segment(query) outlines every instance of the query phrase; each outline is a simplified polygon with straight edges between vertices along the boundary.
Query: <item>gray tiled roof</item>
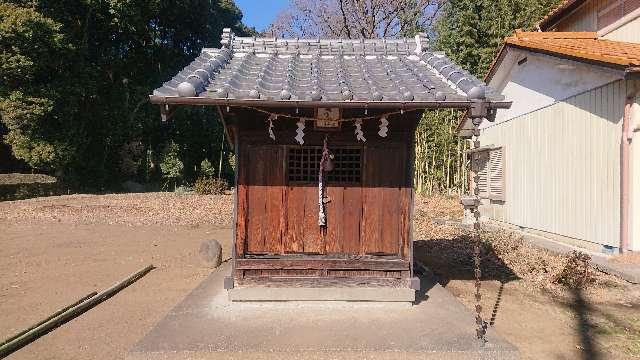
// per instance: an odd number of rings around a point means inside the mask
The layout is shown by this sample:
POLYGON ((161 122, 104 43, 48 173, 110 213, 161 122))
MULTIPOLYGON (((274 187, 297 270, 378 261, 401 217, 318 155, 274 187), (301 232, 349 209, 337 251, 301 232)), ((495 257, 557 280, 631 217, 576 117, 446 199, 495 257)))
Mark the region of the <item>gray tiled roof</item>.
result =
POLYGON ((405 102, 465 102, 475 99, 485 99, 489 101, 504 101, 503 97, 495 93, 482 82, 455 64, 441 53, 429 51, 427 41, 418 37, 414 39, 329 40, 325 39, 312 40, 238 37, 225 28, 221 49, 206 48, 194 61, 161 87, 154 91, 152 98, 177 97, 219 99, 231 104, 235 101, 253 100, 285 103, 290 101, 321 103, 351 102, 390 103, 405 102))

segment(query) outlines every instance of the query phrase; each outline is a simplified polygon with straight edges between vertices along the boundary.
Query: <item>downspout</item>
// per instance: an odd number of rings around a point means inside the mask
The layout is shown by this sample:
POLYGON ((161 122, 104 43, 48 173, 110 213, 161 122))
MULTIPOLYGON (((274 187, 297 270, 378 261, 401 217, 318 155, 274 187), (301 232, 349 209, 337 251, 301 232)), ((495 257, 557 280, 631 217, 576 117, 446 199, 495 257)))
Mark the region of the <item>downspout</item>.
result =
POLYGON ((625 104, 621 137, 621 167, 620 212, 620 237, 619 252, 623 253, 629 250, 630 226, 631 196, 632 196, 630 183, 631 177, 631 143, 636 129, 631 129, 631 117, 632 107, 635 101, 635 98, 638 93, 638 89, 634 87, 631 92, 627 93, 625 104))

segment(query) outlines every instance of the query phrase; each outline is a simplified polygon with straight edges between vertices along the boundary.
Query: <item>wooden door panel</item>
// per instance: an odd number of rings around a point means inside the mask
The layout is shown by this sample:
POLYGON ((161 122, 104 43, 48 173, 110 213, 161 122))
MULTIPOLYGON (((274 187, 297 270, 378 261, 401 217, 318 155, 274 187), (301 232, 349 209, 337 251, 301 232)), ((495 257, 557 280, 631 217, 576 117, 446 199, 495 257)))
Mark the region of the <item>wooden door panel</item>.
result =
POLYGON ((295 186, 287 186, 287 207, 286 212, 287 216, 286 233, 284 244, 284 253, 302 253, 304 250, 304 244, 303 240, 304 232, 304 228, 305 192, 303 187, 295 186))
POLYGON ((362 187, 346 187, 343 191, 342 238, 341 242, 342 252, 349 254, 361 254, 362 250, 360 237, 362 217, 362 187))
POLYGON ((311 254, 324 254, 324 247, 322 230, 318 223, 318 214, 319 210, 318 203, 318 187, 305 186, 304 188, 304 215, 303 222, 304 226, 303 241, 303 252, 311 254))
POLYGON ((285 170, 284 166, 285 158, 285 148, 279 145, 277 148, 265 149, 267 153, 266 158, 267 164, 266 179, 267 183, 266 188, 266 202, 264 218, 265 225, 265 251, 268 253, 279 254, 283 252, 283 248, 282 239, 285 232, 286 203, 285 193, 285 170))
POLYGON ((330 186, 326 188, 325 194, 331 200, 325 205, 325 209, 327 218, 327 228, 325 234, 325 249, 328 254, 343 253, 343 224, 345 207, 344 209, 344 188, 340 187, 330 186))

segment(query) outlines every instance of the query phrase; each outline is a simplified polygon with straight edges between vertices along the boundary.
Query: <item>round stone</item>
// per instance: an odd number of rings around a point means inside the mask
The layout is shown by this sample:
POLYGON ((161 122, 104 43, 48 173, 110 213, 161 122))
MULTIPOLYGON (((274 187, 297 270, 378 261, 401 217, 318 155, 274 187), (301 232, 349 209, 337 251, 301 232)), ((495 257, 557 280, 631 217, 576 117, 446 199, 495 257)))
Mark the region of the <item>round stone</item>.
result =
POLYGON ((344 90, 342 93, 342 97, 344 101, 352 100, 353 96, 353 94, 348 90, 344 90))
POLYGON ((436 101, 445 101, 447 97, 445 92, 439 91, 437 93, 436 91, 435 97, 436 101))
POLYGON ((469 99, 485 99, 486 97, 486 87, 484 86, 475 86, 469 91, 467 95, 469 99))
POLYGON ((208 267, 212 268, 216 268, 221 265, 222 261, 222 248, 220 244, 217 240, 206 240, 201 243, 199 251, 199 256, 203 264, 208 267))
POLYGON ((403 93, 403 100, 408 101, 412 101, 414 98, 413 94, 409 91, 407 91, 403 93))
POLYGON ((195 86, 188 82, 183 82, 178 85, 177 90, 179 96, 184 97, 192 97, 196 96, 196 91, 195 86))
POLYGON ((374 101, 381 101, 383 99, 383 95, 382 93, 378 91, 374 91, 372 95, 374 101))

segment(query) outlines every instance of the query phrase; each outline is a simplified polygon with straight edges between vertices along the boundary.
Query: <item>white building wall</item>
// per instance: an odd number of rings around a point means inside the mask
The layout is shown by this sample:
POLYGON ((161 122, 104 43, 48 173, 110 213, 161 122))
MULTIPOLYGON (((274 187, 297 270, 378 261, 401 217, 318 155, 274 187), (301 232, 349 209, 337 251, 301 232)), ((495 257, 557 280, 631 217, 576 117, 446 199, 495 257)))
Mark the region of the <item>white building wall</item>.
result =
MULTIPOLYGON (((488 204, 481 207, 482 214, 500 221, 605 245, 619 246, 620 194, 620 136, 626 91, 623 81, 616 81, 540 109, 483 129, 480 139, 482 145, 500 145, 504 147, 505 164, 506 202, 488 204)), ((515 101, 527 101, 520 98, 515 101)))
POLYGON ((496 123, 502 122, 553 104, 558 101, 623 78, 623 72, 550 56, 519 50, 509 50, 509 53, 492 79, 489 84, 503 94, 506 98, 513 101, 512 108, 499 111, 496 117, 496 123), (526 62, 517 63, 526 58, 526 62))

